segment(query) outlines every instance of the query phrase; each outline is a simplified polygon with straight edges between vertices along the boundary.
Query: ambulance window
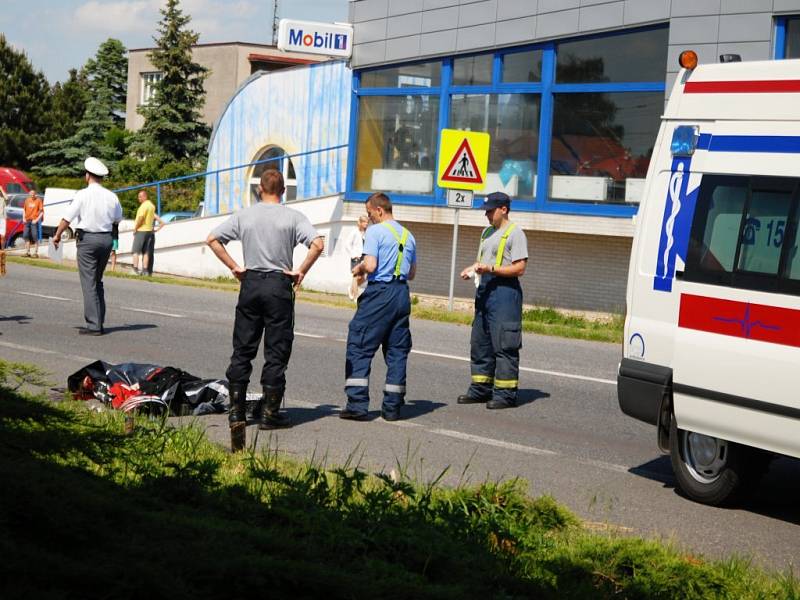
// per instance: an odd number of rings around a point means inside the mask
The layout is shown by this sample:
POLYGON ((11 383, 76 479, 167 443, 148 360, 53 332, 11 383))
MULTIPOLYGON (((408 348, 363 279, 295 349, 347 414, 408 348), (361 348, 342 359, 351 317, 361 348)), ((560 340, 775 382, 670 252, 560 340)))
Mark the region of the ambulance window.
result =
POLYGON ((794 232, 794 240, 786 239, 792 245, 788 250, 786 260, 786 269, 785 273, 787 278, 796 282, 800 282, 800 236, 798 236, 798 229, 800 225, 800 211, 796 210, 794 220, 793 218, 794 226, 789 230, 794 232))
POLYGON ((738 270, 769 275, 778 275, 781 255, 792 203, 792 190, 757 189, 754 184, 742 233, 738 265, 738 270))
POLYGON ((717 275, 730 274, 733 270, 742 216, 747 199, 747 178, 706 176, 703 180, 696 210, 686 271, 687 278, 695 278, 702 273, 709 275, 717 275))

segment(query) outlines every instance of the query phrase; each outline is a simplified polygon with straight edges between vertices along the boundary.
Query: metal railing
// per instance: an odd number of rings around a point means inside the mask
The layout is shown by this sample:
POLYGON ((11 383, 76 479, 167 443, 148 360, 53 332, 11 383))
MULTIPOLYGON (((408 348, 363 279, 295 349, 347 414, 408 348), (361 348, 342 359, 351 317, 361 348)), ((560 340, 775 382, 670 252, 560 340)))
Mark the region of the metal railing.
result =
POLYGON ((197 173, 130 186, 112 190, 116 193, 131 191, 147 188, 156 187, 157 207, 157 212, 161 213, 161 190, 162 186, 180 181, 187 181, 196 178, 214 176, 215 180, 214 190, 215 192, 215 211, 219 211, 220 174, 227 172, 273 162, 316 154, 330 151, 343 149, 347 148, 347 144, 343 144, 314 150, 292 154, 286 154, 239 165, 197 173))
MULTIPOLYGON (((348 148, 347 144, 344 144, 292 154, 287 154, 224 168, 201 172, 124 187, 112 190, 115 193, 119 193, 156 187, 157 214, 161 214, 162 196, 162 186, 168 185, 177 182, 212 176, 215 178, 214 193, 215 202, 214 204, 216 213, 219 213, 220 174, 235 170, 253 167, 258 165, 332 151, 348 148)), ((19 232, 22 227, 21 221, 7 237, 5 244, 7 248, 11 238, 19 232)), ((71 202, 72 198, 46 205, 50 207, 71 202)), ((39 238, 41 241, 41 223, 39 229, 39 238)))

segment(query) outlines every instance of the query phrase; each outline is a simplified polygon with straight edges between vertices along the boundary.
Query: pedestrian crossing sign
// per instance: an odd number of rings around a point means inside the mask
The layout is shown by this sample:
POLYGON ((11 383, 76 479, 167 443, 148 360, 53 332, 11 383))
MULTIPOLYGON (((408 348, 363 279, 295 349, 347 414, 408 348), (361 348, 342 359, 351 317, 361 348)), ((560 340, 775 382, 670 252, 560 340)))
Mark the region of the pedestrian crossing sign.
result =
POLYGON ((490 140, 489 133, 449 129, 442 129, 440 139, 438 173, 437 182, 439 187, 446 188, 468 190, 479 190, 485 187, 490 140))

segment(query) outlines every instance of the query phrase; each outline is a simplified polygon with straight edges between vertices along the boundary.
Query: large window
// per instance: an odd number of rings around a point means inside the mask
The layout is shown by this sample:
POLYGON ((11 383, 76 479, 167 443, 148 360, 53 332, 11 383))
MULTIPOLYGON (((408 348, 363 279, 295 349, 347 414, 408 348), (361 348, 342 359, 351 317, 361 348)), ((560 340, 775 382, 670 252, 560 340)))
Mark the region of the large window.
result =
POLYGON ((438 138, 438 97, 423 95, 402 96, 364 96, 359 99, 359 120, 355 191, 384 191, 411 194, 433 194, 436 143, 438 138))
POLYGON ((556 82, 561 83, 628 82, 648 81, 655 79, 654 74, 663 74, 666 68, 668 37, 668 28, 660 28, 605 37, 596 37, 560 43, 557 46, 556 82))
POLYGON ((475 194, 481 196, 500 189, 521 200, 516 209, 628 216, 636 212, 663 110, 668 37, 666 25, 611 34, 504 50, 357 72, 354 77, 356 132, 351 138, 351 167, 348 178, 348 198, 361 199, 374 189, 395 192, 397 201, 425 204, 445 204, 444 191, 435 184, 436 151, 441 127, 488 132, 491 137, 487 185, 475 194))
POLYGON ((451 104, 451 127, 457 129, 489 132, 491 137, 487 178, 487 184, 481 193, 486 194, 496 191, 504 191, 513 197, 532 198, 534 194, 537 164, 539 97, 532 94, 453 94, 451 104))
POLYGON ((798 221, 798 195, 800 180, 793 178, 705 175, 702 182, 692 229, 688 256, 684 276, 686 280, 759 290, 800 294, 800 263, 796 233, 798 221))
POLYGON ((550 160, 550 197, 557 200, 596 202, 639 202, 664 104, 663 93, 573 93, 555 95, 550 160))

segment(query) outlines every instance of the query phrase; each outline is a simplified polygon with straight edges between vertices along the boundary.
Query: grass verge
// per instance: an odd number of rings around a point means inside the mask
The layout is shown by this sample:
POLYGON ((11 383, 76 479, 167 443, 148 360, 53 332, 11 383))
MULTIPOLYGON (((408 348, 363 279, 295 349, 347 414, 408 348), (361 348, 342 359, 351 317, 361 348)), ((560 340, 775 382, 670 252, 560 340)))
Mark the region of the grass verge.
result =
POLYGON ((572 514, 547 497, 529 499, 518 480, 452 489, 411 481, 401 467, 398 474, 368 474, 354 459, 337 468, 318 460, 305 463, 288 462, 275 450, 232 455, 207 441, 200 427, 173 427, 161 420, 141 421, 132 435, 124 435, 122 415, 113 412, 93 413, 79 403, 52 403, 19 390, 42 381, 35 368, 0 362, 0 550, 0 598, 239 598, 255 594, 271 598, 731 598, 800 598, 800 586, 791 576, 769 575, 738 559, 712 563, 654 541, 588 532, 572 514))
MULTIPOLYGON (((576 339, 616 343, 622 343, 624 319, 621 315, 616 315, 610 319, 591 319, 578 315, 568 314, 552 308, 532 308, 524 311, 522 323, 525 332, 576 339)), ((145 278, 122 271, 106 271, 105 276, 126 279, 133 279, 154 283, 160 283, 229 291, 238 291, 239 287, 238 283, 226 278, 205 279, 160 275, 145 278)), ((464 310, 448 311, 438 306, 422 301, 416 301, 412 308, 412 314, 415 318, 440 322, 469 325, 472 321, 472 312, 464 310)), ((341 295, 303 290, 297 297, 298 301, 336 307, 352 309, 354 303, 341 295)), ((75 267, 56 263, 42 259, 31 259, 13 256, 8 258, 9 262, 65 271, 77 271, 75 267)))

